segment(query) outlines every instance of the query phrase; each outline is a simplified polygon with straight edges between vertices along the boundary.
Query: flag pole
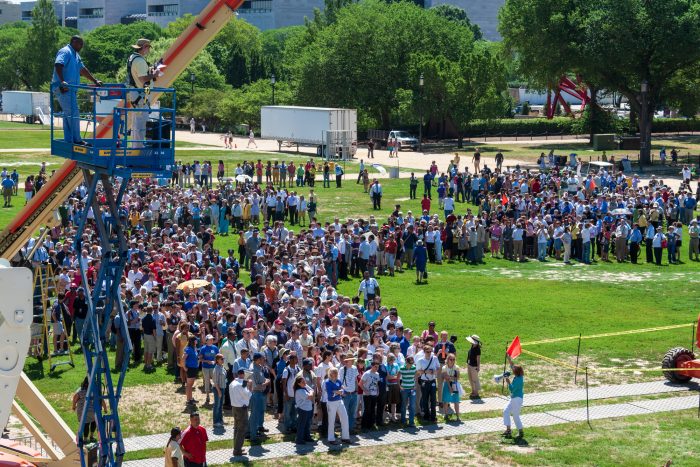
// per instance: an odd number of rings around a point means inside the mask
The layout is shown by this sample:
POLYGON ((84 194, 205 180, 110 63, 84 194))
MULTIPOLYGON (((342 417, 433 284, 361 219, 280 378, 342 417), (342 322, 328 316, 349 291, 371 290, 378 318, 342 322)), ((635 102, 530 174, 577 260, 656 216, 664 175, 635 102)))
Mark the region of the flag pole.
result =
POLYGON ((580 332, 578 341, 578 345, 576 359, 575 379, 575 384, 577 384, 577 376, 579 364, 580 351, 581 345, 581 340, 582 336, 580 332))

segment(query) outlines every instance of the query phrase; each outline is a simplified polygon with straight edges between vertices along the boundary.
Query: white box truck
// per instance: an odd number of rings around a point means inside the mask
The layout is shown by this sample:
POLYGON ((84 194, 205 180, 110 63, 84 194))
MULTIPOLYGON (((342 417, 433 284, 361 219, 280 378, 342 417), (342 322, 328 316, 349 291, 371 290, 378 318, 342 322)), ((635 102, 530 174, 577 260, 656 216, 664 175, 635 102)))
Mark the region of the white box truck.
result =
POLYGON ((37 118, 41 120, 43 124, 50 124, 50 100, 49 93, 43 92, 15 91, 2 91, 2 113, 14 115, 20 115, 30 117, 26 120, 32 124, 37 118))
POLYGON ((286 106, 266 106, 261 108, 261 138, 277 140, 280 151, 283 146, 297 146, 297 152, 300 145, 317 146, 317 155, 327 157, 349 158, 353 156, 357 143, 357 111, 353 109, 325 108, 286 106))

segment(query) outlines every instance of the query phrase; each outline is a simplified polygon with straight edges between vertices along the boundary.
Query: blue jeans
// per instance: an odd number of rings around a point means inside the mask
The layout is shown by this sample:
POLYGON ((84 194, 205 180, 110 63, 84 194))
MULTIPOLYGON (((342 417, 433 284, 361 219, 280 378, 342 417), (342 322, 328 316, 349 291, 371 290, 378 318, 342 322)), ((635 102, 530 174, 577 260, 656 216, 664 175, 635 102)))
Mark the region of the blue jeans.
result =
POLYGON ((220 424, 224 424, 223 411, 223 406, 224 394, 225 388, 221 390, 221 397, 218 393, 214 388, 214 403, 212 411, 213 411, 213 425, 220 424))
POLYGON ((583 262, 587 264, 590 263, 591 243, 592 242, 586 242, 584 243, 583 244, 583 262))
POLYGON ((409 424, 414 426, 415 422, 415 413, 416 393, 415 389, 401 389, 401 423, 404 424, 406 423, 406 408, 408 408, 409 416, 409 424))
POLYGON ((262 392, 253 392, 250 401, 250 406, 249 431, 251 440, 258 438, 258 430, 263 427, 265 404, 265 394, 262 392))
POLYGON ((355 423, 358 402, 357 397, 357 393, 353 393, 351 394, 347 394, 342 398, 348 415, 349 426, 349 430, 352 431, 354 427, 355 423))
POLYGON ((64 139, 66 142, 73 143, 79 142, 82 140, 80 132, 80 117, 77 99, 77 93, 73 91, 69 91, 62 93, 57 89, 56 97, 63 113, 63 125, 64 139))
POLYGON ((545 261, 546 258, 547 244, 546 242, 538 242, 538 260, 541 261, 545 261))
POLYGON ((313 410, 308 411, 299 409, 297 409, 297 414, 298 418, 297 423, 296 444, 297 442, 299 444, 311 439, 311 424, 313 416, 313 410))
POLYGON ((78 342, 82 342, 82 334, 85 321, 85 319, 81 318, 75 318, 75 327, 76 333, 75 331, 74 341, 77 340, 78 342))
POLYGON ((291 431, 296 425, 296 406, 294 397, 284 401, 284 427, 287 432, 291 431))

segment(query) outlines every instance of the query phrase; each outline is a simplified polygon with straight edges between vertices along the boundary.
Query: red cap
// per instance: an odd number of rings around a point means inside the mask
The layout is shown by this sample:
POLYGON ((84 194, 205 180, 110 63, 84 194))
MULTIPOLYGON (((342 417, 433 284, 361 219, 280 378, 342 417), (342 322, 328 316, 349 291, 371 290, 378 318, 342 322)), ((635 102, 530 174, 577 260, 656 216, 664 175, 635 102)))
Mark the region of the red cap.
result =
POLYGON ((284 322, 280 319, 276 319, 278 320, 275 320, 274 324, 277 325, 284 325, 284 322))

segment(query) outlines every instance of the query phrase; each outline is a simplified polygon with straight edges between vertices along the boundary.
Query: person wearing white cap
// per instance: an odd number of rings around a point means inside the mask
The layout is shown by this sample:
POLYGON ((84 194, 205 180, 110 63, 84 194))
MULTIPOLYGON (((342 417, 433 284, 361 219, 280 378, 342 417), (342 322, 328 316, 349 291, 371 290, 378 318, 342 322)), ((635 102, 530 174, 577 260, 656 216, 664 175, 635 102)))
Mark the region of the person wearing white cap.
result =
POLYGON ((696 261, 700 260, 700 228, 696 219, 692 219, 690 223, 688 230, 690 242, 689 243, 689 258, 692 262, 694 260, 696 261))
POLYGON ((470 399, 479 399, 480 397, 479 392, 481 388, 479 379, 481 348, 481 342, 478 335, 473 335, 466 337, 466 340, 472 344, 469 350, 467 359, 468 369, 468 376, 471 389, 470 399))

